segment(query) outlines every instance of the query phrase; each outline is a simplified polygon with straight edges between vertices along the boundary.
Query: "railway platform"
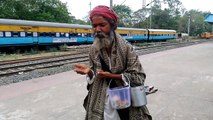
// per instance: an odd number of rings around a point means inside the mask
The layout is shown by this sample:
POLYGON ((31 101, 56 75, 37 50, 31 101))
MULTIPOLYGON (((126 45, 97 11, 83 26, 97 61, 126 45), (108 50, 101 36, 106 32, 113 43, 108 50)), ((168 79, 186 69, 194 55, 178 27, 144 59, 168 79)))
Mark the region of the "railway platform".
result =
MULTIPOLYGON (((154 120, 213 120, 213 61, 213 42, 209 41, 201 44, 169 50, 140 56, 140 59, 147 75, 145 85, 152 85, 159 90, 155 93, 148 95, 148 105, 147 105, 154 120)), ((0 87, 0 120, 84 120, 85 112, 82 105, 84 97, 86 96, 86 80, 85 76, 78 75, 73 71, 69 71, 67 72, 61 73, 54 75, 38 78, 9 85, 0 87)))

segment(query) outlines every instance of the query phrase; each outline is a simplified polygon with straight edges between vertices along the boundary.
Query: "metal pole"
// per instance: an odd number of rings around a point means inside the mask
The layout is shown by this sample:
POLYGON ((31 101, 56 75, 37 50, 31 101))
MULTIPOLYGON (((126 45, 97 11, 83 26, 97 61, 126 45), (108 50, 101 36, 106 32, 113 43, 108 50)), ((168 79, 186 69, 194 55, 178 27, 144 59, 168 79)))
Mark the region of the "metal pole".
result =
POLYGON ((188 23, 188 34, 190 37, 190 16, 189 14, 188 23))
POLYGON ((113 0, 110 0, 110 8, 112 8, 113 4, 113 0))
POLYGON ((154 1, 151 0, 150 5, 150 30, 152 27, 152 2, 154 1))
POLYGON ((212 35, 213 33, 213 23, 212 25, 212 35))
POLYGON ((91 10, 91 1, 89 4, 90 8, 90 12, 91 10))
POLYGON ((143 9, 146 5, 146 0, 142 0, 142 7, 143 9))

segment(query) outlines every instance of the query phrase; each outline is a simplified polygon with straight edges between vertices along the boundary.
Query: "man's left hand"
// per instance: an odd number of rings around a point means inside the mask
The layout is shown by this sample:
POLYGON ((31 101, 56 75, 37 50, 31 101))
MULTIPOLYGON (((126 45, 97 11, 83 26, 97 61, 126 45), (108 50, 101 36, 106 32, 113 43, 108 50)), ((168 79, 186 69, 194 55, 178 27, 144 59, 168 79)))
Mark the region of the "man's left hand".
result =
POLYGON ((110 77, 111 73, 109 72, 108 72, 100 70, 101 71, 97 71, 97 76, 101 78, 112 78, 110 77))

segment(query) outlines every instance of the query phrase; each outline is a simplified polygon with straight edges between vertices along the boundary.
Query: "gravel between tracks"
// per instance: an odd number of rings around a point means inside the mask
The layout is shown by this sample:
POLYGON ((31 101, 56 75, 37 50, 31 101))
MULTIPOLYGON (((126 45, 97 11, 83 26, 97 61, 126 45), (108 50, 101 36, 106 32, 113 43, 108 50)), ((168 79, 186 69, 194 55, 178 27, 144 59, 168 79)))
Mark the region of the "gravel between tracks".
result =
MULTIPOLYGON (((68 71, 73 69, 73 65, 71 64, 67 64, 69 65, 66 65, 54 68, 44 69, 36 70, 29 72, 24 73, 20 73, 16 75, 4 77, 0 77, 0 86, 7 85, 13 83, 15 83, 23 81, 32 79, 45 76, 51 75, 63 72, 68 71)), ((158 50, 155 49, 147 51, 147 52, 145 51, 141 51, 143 52, 137 53, 140 55, 152 53, 165 50, 169 49, 173 49, 179 47, 183 47, 183 44, 182 46, 175 46, 158 50)), ((185 46, 192 45, 190 44, 186 44, 188 45, 184 45, 185 46)), ((86 64, 88 64, 87 62, 86 64)))

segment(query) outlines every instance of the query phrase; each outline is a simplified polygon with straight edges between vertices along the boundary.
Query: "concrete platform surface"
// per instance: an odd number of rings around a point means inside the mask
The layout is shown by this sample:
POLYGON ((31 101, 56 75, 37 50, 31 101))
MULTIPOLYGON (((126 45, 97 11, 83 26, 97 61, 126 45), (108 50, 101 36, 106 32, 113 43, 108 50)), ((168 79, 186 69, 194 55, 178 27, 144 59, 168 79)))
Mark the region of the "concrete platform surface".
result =
MULTIPOLYGON (((213 42, 210 42, 171 50, 140 56, 140 59, 147 75, 146 85, 153 85, 159 90, 155 93, 148 95, 148 105, 147 105, 154 120, 213 120, 213 46, 213 42)), ((82 105, 83 100, 87 92, 86 89, 86 81, 85 76, 79 75, 71 71, 66 72, 54 75, 35 79, 0 87, 0 120, 84 120, 85 112, 82 105)))

